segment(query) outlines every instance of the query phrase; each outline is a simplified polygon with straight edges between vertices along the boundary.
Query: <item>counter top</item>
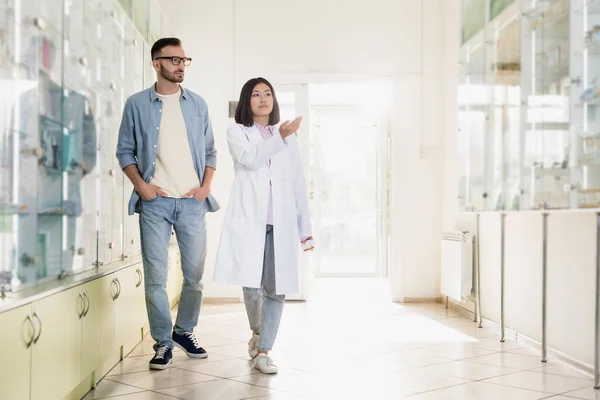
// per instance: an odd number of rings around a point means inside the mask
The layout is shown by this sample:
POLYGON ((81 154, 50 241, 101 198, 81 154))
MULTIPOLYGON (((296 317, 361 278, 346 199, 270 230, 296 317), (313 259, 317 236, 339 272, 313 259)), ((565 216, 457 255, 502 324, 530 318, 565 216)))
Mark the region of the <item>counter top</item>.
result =
POLYGON ((9 293, 6 298, 0 300, 0 313, 8 311, 31 303, 58 293, 117 272, 121 270, 137 264, 141 264, 142 260, 141 254, 127 259, 127 260, 115 262, 99 268, 68 276, 62 279, 57 279, 47 282, 35 285, 29 288, 23 289, 13 293, 9 293))

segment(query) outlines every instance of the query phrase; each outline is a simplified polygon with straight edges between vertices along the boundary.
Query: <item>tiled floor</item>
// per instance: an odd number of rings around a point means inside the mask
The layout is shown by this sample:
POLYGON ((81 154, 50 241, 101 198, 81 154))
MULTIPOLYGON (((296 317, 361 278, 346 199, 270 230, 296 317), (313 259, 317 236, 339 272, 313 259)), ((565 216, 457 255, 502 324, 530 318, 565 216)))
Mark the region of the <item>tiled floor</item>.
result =
POLYGON ((246 342, 250 336, 243 304, 204 305, 196 332, 210 356, 205 360, 192 360, 176 349, 172 367, 165 371, 148 371, 148 363, 152 353, 152 340, 148 337, 91 392, 84 399, 160 400, 179 399, 223 400, 254 399, 258 400, 343 399, 378 400, 390 399, 427 400, 530 400, 550 398, 554 400, 600 400, 600 392, 593 390, 593 379, 552 359, 545 365, 541 364, 538 351, 520 343, 509 341, 500 344, 497 332, 486 328, 478 329, 473 322, 437 304, 417 305, 393 304, 380 294, 367 295, 351 284, 343 290, 327 289, 328 294, 335 293, 335 298, 317 293, 309 303, 287 303, 274 354, 281 371, 275 376, 263 375, 252 369, 247 354, 246 342))

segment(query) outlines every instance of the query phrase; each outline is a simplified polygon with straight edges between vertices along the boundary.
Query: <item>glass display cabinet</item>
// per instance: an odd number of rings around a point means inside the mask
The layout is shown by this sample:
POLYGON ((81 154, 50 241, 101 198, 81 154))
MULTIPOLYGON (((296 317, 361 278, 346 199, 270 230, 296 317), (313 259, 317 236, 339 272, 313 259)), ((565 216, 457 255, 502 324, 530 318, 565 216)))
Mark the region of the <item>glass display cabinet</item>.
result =
POLYGON ((570 45, 569 41, 570 13, 569 0, 540 1, 523 1, 523 8, 522 63, 523 67, 522 94, 524 101, 522 113, 523 122, 522 131, 522 209, 551 209, 568 208, 570 204, 570 93, 571 80, 569 75, 570 45))
POLYGON ((163 35, 164 16, 157 2, 152 2, 153 21, 148 20, 148 0, 6 0, 0 4, 0 295, 95 268, 140 253, 138 223, 135 217, 126 217, 126 206, 132 187, 123 175, 114 155, 123 106, 127 97, 149 85, 154 76, 149 60, 148 31, 155 37, 163 35))
POLYGON ((572 146, 573 146, 572 157, 573 179, 571 189, 574 193, 573 200, 574 206, 584 208, 600 208, 600 155, 599 151, 600 141, 600 91, 599 87, 600 73, 600 1, 594 0, 579 1, 573 13, 574 23, 583 28, 583 35, 581 30, 572 30, 573 43, 577 46, 577 52, 573 54, 571 62, 573 81, 571 96, 576 105, 573 109, 572 131, 573 135, 572 146))
MULTIPOLYGON (((142 90, 144 81, 144 60, 143 41, 141 36, 136 30, 132 22, 126 19, 125 28, 125 55, 124 60, 125 64, 124 77, 124 100, 131 95, 142 90)), ((123 206, 125 211, 124 226, 124 236, 123 253, 126 258, 141 252, 138 213, 131 216, 127 215, 128 204, 130 196, 134 189, 132 184, 126 177, 124 180, 124 187, 123 206)))
MULTIPOLYGON (((600 72, 600 0, 488 0, 476 6, 488 9, 485 25, 462 44, 460 52, 461 64, 458 95, 459 149, 461 154, 460 207, 463 211, 484 210, 525 210, 583 208, 600 208, 600 122, 598 114, 600 91, 597 86, 600 72), (473 66, 473 60, 478 60, 479 69, 473 66), (484 81, 480 88, 475 83, 484 81)), ((474 24, 463 22, 463 36, 474 24)), ((466 0, 470 4, 476 0, 466 0)))
POLYGON ((519 149, 520 115, 520 92, 519 88, 521 76, 520 63, 520 24, 516 14, 507 11, 501 12, 496 8, 491 9, 499 14, 496 19, 486 27, 486 79, 489 97, 488 128, 486 147, 485 178, 489 200, 487 209, 492 210, 517 208, 519 204, 520 191, 518 186, 520 166, 519 149))
POLYGON ((458 94, 458 124, 460 133, 458 146, 459 152, 459 159, 462 160, 459 195, 461 203, 461 208, 468 210, 482 210, 486 208, 487 189, 485 183, 485 156, 488 106, 489 99, 485 73, 485 48, 483 34, 478 34, 463 46, 460 53, 460 70, 458 94))

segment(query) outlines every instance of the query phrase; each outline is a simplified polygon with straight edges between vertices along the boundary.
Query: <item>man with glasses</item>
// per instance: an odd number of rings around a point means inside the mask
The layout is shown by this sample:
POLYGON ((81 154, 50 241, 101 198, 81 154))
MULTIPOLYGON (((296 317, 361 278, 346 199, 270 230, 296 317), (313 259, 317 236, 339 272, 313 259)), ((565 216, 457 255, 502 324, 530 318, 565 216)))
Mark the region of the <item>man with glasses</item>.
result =
POLYGON ((220 209, 210 192, 211 184, 216 167, 216 150, 206 102, 197 94, 180 86, 183 81, 186 67, 190 65, 192 59, 187 57, 178 38, 164 38, 157 41, 151 49, 152 64, 157 74, 157 82, 151 87, 128 98, 124 108, 116 155, 123 171, 135 186, 129 204, 129 216, 138 211, 140 215, 141 242, 145 279, 145 294, 151 334, 156 342, 154 346, 155 354, 148 365, 150 369, 165 370, 172 359, 173 345, 179 346, 190 358, 207 358, 207 353, 199 344, 193 331, 198 321, 203 292, 202 279, 206 254, 206 237, 205 214, 220 209), (181 254, 181 264, 184 280, 177 317, 173 328, 166 288, 168 261, 168 250, 172 228, 175 232, 181 254))

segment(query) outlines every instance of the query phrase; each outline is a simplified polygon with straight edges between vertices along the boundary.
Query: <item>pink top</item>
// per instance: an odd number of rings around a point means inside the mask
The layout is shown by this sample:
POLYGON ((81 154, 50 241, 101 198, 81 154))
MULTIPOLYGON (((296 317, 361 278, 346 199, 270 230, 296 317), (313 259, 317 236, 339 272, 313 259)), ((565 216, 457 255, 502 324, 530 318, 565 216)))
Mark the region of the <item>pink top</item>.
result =
MULTIPOLYGON (((273 216, 272 193, 272 185, 270 181, 269 189, 268 206, 267 219, 266 224, 273 225, 273 216)), ((265 127, 257 123, 254 125, 256 125, 263 138, 266 140, 273 136, 273 127, 269 126, 265 127)), ((271 164, 271 162, 269 159, 269 168, 271 164)))

